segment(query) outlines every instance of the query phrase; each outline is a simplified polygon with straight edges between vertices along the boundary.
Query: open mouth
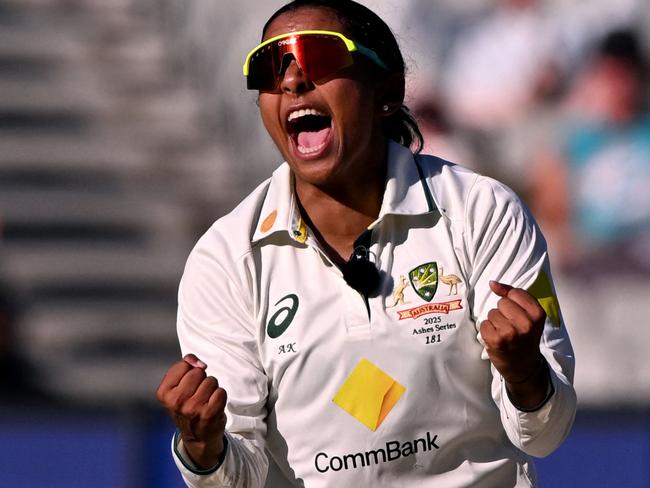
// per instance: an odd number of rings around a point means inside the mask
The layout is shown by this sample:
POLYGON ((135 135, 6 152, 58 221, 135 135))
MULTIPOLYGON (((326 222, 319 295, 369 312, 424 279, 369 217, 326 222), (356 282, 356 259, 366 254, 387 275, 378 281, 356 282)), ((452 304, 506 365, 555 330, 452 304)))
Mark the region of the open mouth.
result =
POLYGON ((328 115, 322 112, 312 108, 293 111, 288 115, 288 132, 294 143, 299 153, 303 155, 310 155, 315 154, 324 149, 330 140, 330 136, 332 129, 332 118, 328 115))

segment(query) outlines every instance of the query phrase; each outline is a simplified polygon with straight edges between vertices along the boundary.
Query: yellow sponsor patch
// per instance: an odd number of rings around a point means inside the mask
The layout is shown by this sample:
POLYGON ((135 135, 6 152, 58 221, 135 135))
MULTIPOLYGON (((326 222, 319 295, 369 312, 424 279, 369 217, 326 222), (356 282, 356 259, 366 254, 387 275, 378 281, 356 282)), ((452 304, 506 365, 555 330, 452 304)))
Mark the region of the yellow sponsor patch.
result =
POLYGON ((553 291, 553 288, 550 280, 546 272, 542 269, 539 273, 537 278, 533 284, 528 288, 528 292, 537 299, 540 304, 555 327, 559 328, 561 324, 559 302, 553 291))
POLYGON ((337 405, 354 417, 374 432, 378 428, 406 390, 407 389, 371 362, 364 358, 357 365, 336 394, 332 400, 337 405))

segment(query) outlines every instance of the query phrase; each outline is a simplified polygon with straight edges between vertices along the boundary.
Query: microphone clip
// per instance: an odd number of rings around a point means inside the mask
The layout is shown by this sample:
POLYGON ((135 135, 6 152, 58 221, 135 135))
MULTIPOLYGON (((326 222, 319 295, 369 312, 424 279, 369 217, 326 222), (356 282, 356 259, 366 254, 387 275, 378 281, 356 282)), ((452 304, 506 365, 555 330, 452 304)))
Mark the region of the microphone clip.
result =
POLYGON ((371 252, 369 251, 371 233, 370 229, 364 232, 355 242, 355 247, 348 261, 342 267, 343 277, 347 284, 364 295, 365 297, 374 296, 378 288, 380 280, 380 275, 375 264, 370 259, 371 252))

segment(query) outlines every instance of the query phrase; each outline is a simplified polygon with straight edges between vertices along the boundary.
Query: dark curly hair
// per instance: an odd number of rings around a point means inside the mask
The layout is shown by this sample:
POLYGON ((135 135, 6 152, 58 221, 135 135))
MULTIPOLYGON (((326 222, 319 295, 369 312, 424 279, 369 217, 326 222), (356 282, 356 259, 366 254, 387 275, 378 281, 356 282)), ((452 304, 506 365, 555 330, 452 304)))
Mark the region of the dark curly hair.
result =
MULTIPOLYGON (((387 66, 390 74, 399 73, 404 81, 406 68, 405 63, 396 39, 388 25, 376 14, 366 7, 352 0, 293 0, 276 11, 266 23, 263 29, 263 36, 273 20, 285 13, 308 7, 327 8, 335 12, 341 22, 353 38, 360 43, 376 52, 379 57, 387 66)), ((399 110, 384 120, 384 131, 387 137, 419 153, 423 146, 423 138, 416 121, 406 106, 402 104, 399 110)))

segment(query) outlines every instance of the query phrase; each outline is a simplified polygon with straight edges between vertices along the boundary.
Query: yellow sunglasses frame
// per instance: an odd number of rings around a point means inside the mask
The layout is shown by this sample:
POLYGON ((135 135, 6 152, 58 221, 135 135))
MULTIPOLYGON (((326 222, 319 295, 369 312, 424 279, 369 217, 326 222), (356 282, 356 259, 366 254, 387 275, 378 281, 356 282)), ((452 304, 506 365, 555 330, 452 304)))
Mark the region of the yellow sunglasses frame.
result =
POLYGON ((282 39, 302 35, 325 35, 334 36, 340 38, 344 43, 349 52, 357 52, 365 56, 382 68, 388 71, 388 67, 379 57, 376 52, 360 44, 355 42, 338 32, 322 30, 302 30, 288 33, 276 36, 265 41, 257 46, 249 52, 245 59, 243 67, 243 74, 246 78, 249 73, 249 67, 252 56, 260 49, 270 44, 282 39))

